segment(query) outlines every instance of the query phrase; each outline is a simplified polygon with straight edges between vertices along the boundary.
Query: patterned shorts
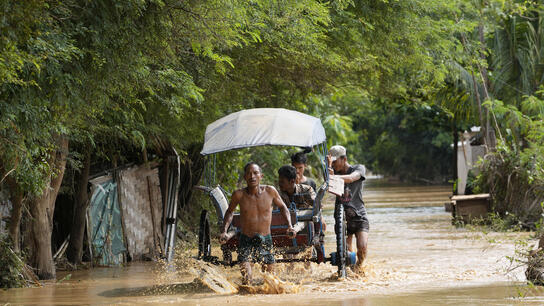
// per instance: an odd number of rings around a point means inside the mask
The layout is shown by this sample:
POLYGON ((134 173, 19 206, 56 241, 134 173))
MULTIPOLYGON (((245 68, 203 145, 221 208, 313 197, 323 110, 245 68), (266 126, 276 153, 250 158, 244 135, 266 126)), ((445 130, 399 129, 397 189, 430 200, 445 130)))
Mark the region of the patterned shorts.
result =
POLYGON ((261 262, 265 264, 273 264, 275 261, 274 256, 272 253, 272 245, 273 247, 272 239, 270 234, 265 236, 258 234, 252 237, 249 237, 243 234, 240 234, 239 244, 238 251, 238 262, 247 262, 251 260, 253 262, 261 262))

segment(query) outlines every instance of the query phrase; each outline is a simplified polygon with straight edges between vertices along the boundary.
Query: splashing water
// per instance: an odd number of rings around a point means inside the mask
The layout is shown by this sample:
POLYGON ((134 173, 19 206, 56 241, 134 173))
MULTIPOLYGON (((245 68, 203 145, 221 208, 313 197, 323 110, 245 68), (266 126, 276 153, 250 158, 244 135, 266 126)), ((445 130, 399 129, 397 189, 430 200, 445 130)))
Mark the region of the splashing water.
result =
POLYGON ((169 263, 162 261, 158 268, 154 273, 158 282, 171 284, 168 289, 171 290, 173 286, 182 284, 186 286, 190 284, 194 288, 198 288, 204 286, 220 294, 234 294, 239 292, 249 294, 285 294, 301 292, 300 279, 308 279, 308 276, 315 276, 313 272, 318 269, 307 269, 309 263, 279 264, 274 265, 276 268, 273 274, 261 271, 259 264, 254 264, 253 271, 254 276, 252 285, 242 285, 238 266, 225 268, 221 266, 216 266, 211 264, 194 258, 193 250, 185 246, 181 246, 176 249, 176 253, 173 262, 169 263))
POLYGON ((228 278, 226 274, 220 267, 213 266, 209 263, 195 259, 191 253, 191 249, 181 245, 177 248, 173 262, 169 263, 165 261, 161 261, 158 269, 154 273, 158 282, 163 283, 175 284, 186 283, 188 279, 193 279, 189 284, 202 285, 210 289, 217 293, 224 294, 233 294, 238 292, 237 288, 228 278))
POLYGON ((282 294, 299 293, 301 289, 301 286, 288 281, 283 281, 273 274, 264 272, 262 275, 263 279, 263 283, 260 285, 239 285, 240 292, 244 293, 257 294, 282 294))

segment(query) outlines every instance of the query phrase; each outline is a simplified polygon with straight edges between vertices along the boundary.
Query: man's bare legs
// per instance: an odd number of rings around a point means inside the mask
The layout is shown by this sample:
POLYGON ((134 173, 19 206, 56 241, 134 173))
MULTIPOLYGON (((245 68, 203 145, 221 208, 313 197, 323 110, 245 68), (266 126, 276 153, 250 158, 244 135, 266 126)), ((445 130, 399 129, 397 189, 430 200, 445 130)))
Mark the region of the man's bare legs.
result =
POLYGON ((248 261, 246 262, 244 262, 240 263, 240 268, 242 276, 242 284, 245 285, 249 285, 251 281, 252 277, 252 266, 250 262, 248 261))
POLYGON ((274 264, 262 264, 262 272, 274 273, 273 272, 274 268, 274 264))
POLYGON ((357 262, 357 266, 362 267, 363 263, 366 258, 367 254, 368 238, 368 232, 360 231, 355 234, 357 238, 357 258, 358 258, 357 262))
MULTIPOLYGON (((367 254, 368 236, 368 232, 360 231, 359 231, 355 233, 357 249, 357 268, 363 267, 362 266, 367 254)), ((353 246, 352 239, 354 235, 352 233, 351 235, 347 235, 346 242, 348 247, 348 251, 353 252, 354 252, 353 246)))
MULTIPOLYGON (((252 272, 253 264, 249 262, 242 262, 240 265, 241 272, 242 276, 242 284, 246 285, 250 285, 252 280, 252 272)), ((261 267, 261 271, 264 272, 273 273, 274 268, 274 264, 262 264, 261 267)))
POLYGON ((348 247, 348 251, 350 252, 354 252, 353 247, 352 239, 354 235, 352 234, 350 234, 346 236, 346 243, 348 247))

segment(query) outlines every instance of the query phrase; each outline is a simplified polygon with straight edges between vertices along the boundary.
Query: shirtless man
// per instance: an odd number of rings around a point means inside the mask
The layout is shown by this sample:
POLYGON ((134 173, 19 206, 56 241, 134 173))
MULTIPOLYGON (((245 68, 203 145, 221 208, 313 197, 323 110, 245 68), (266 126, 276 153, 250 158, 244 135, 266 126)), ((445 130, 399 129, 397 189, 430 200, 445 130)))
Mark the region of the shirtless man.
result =
POLYGON ((234 211, 239 204, 240 206, 240 213, 241 231, 238 252, 238 260, 240 263, 242 276, 244 284, 249 284, 252 277, 250 258, 251 256, 254 261, 263 262, 263 271, 272 272, 275 260, 272 252, 272 242, 270 231, 273 205, 276 205, 281 211, 288 223, 288 234, 290 234, 293 238, 296 234, 292 226, 289 210, 274 187, 265 185, 261 186, 260 182, 263 176, 261 169, 256 163, 249 162, 244 168, 244 178, 247 184, 246 188, 236 190, 232 195, 228 208, 225 214, 223 228, 219 238, 221 244, 227 243, 227 231, 232 221, 234 211))

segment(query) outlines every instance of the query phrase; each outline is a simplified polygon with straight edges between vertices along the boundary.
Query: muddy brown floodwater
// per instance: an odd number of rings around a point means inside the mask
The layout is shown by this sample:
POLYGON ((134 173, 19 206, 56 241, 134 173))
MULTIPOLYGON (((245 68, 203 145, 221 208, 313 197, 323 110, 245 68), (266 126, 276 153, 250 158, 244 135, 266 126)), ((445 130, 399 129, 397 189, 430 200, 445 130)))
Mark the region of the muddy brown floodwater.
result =
MULTIPOLYGON (((375 180, 368 180, 365 186, 365 196, 371 225, 368 256, 364 275, 349 273, 347 279, 339 281, 335 277, 336 268, 326 264, 306 266, 302 263, 276 265, 277 278, 287 283, 280 283, 288 294, 218 294, 194 278, 187 267, 196 265, 194 261, 178 258, 176 272, 166 272, 163 265, 152 263, 139 263, 117 268, 99 268, 86 271, 70 272, 71 278, 58 283, 47 283, 43 287, 5 290, 0 291, 0 304, 148 304, 221 305, 407 305, 467 304, 476 305, 544 304, 544 289, 526 286, 523 268, 507 272, 511 266, 507 256, 514 256, 516 241, 528 237, 529 233, 482 233, 452 226, 450 214, 444 211, 443 204, 450 194, 451 186, 422 186, 394 185, 375 180)), ((326 234, 326 253, 334 251, 335 245, 333 229, 332 206, 325 206, 324 213, 326 222, 329 226, 326 234)), ((214 267, 215 271, 235 284, 240 283, 240 275, 237 268, 214 267)), ((257 273, 256 280, 262 282, 267 278, 257 273)), ((69 272, 60 272, 58 278, 62 279, 69 272)))

